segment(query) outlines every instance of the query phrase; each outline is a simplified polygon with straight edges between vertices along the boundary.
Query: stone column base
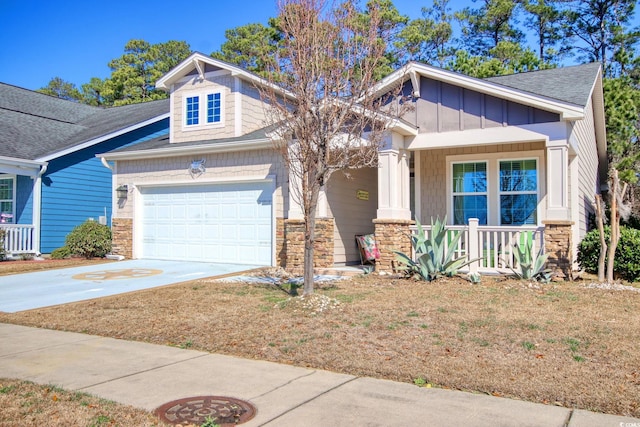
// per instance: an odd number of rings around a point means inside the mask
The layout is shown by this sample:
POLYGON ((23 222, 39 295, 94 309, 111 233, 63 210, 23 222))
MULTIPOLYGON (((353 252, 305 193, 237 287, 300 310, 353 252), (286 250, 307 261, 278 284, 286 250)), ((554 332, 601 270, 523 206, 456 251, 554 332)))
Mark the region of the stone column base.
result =
MULTIPOLYGON (((284 219, 284 256, 279 259, 285 259, 285 268, 289 271, 295 274, 302 273, 304 266, 304 234, 305 224, 303 219, 284 219)), ((317 218, 315 228, 314 263, 314 267, 319 268, 327 268, 333 266, 334 258, 334 218, 317 218)))
POLYGON ((394 251, 402 252, 410 256, 412 252, 410 226, 415 222, 411 220, 385 219, 374 219, 376 243, 380 252, 380 258, 376 263, 376 271, 379 273, 390 273, 397 272, 397 263, 394 251))
POLYGON ((133 228, 133 220, 129 218, 112 218, 112 249, 111 253, 115 255, 119 255, 123 256, 127 259, 132 259, 133 228))
POLYGON ((544 235, 544 245, 545 253, 548 254, 547 265, 557 276, 566 279, 572 278, 573 253, 572 248, 572 228, 575 223, 571 221, 553 220, 547 220, 542 222, 545 226, 544 235))

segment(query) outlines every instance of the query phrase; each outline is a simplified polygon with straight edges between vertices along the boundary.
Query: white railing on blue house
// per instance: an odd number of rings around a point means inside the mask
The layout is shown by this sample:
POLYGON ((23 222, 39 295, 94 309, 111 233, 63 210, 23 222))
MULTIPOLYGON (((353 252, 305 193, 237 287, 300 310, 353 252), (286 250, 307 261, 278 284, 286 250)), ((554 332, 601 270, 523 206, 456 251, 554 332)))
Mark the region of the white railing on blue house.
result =
MULTIPOLYGON (((544 227, 532 226, 480 226, 477 219, 470 219, 468 225, 449 225, 445 228, 450 231, 458 232, 461 236, 457 243, 455 251, 455 257, 465 257, 469 260, 478 259, 462 271, 486 273, 510 273, 512 268, 518 268, 514 254, 514 245, 532 244, 532 254, 537 255, 544 246, 544 227)), ((423 228, 428 238, 432 226, 423 224, 423 228)), ((417 226, 412 226, 411 229, 414 234, 417 230, 417 226)), ((449 241, 454 240, 452 235, 449 241)))
POLYGON ((4 240, 4 249, 6 254, 23 254, 36 253, 37 251, 34 245, 34 231, 35 227, 33 225, 19 224, 0 224, 0 230, 5 231, 4 240))

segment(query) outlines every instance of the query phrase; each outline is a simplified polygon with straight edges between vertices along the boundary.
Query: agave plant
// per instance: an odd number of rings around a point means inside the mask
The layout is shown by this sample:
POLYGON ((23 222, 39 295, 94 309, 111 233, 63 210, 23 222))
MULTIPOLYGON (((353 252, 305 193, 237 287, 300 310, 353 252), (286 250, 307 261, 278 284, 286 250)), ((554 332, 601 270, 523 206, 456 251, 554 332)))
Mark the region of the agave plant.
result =
POLYGON ((442 221, 438 218, 432 222, 431 232, 428 238, 420 222, 416 220, 417 228, 417 234, 410 236, 415 255, 415 260, 410 256, 398 251, 394 251, 398 260, 403 265, 399 268, 404 270, 408 275, 428 281, 434 280, 440 276, 452 276, 458 273, 459 269, 477 260, 478 259, 468 260, 464 256, 455 258, 455 251, 461 235, 459 231, 446 229, 446 217, 442 221))
POLYGON ((533 242, 530 237, 520 244, 514 244, 514 253, 513 253, 518 270, 511 268, 514 277, 523 280, 533 280, 547 283, 551 280, 552 272, 550 269, 546 269, 545 265, 549 254, 543 254, 542 248, 536 256, 533 252, 533 242))

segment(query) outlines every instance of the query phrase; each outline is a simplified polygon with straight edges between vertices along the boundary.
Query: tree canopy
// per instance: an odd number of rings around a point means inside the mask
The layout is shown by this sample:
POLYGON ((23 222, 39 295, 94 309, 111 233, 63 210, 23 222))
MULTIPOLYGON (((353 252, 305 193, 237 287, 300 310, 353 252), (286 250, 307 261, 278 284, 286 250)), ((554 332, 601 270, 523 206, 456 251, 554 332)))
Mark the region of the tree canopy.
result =
MULTIPOLYGON (((636 4, 635 0, 481 0, 458 10, 453 9, 450 0, 425 0, 422 16, 411 19, 399 11, 391 0, 368 0, 364 4, 351 0, 348 18, 354 28, 371 28, 380 45, 384 45, 384 55, 376 61, 374 80, 379 79, 408 61, 414 60, 424 62, 479 78, 541 69, 576 63, 599 61, 603 66, 609 153, 612 164, 621 168, 621 180, 634 180, 640 154, 638 145, 640 102, 640 59, 637 48, 640 37, 640 29, 632 25, 636 4), (375 28, 370 27, 375 13, 375 28)), ((189 45, 184 40, 153 44, 140 40, 131 40, 124 47, 123 55, 110 61, 111 75, 104 79, 95 77, 79 87, 56 76, 39 91, 54 96, 91 105, 112 106, 165 98, 167 94, 154 88, 156 80, 191 53, 189 45)), ((252 23, 225 31, 226 41, 211 56, 237 65, 264 77, 290 59, 285 50, 282 16, 267 19, 266 23, 252 23)))
POLYGON ((378 149, 386 123, 393 117, 398 117, 402 103, 387 102, 371 90, 377 81, 381 68, 389 65, 388 46, 394 32, 396 17, 389 19, 388 1, 370 1, 364 13, 357 9, 355 0, 344 0, 331 7, 326 0, 283 0, 280 4, 278 23, 281 32, 280 61, 266 62, 269 66, 265 74, 272 84, 259 89, 267 106, 267 121, 278 137, 277 146, 288 169, 291 182, 288 189, 299 206, 304 218, 304 294, 313 293, 313 261, 315 234, 315 217, 320 193, 334 172, 376 166, 378 149))

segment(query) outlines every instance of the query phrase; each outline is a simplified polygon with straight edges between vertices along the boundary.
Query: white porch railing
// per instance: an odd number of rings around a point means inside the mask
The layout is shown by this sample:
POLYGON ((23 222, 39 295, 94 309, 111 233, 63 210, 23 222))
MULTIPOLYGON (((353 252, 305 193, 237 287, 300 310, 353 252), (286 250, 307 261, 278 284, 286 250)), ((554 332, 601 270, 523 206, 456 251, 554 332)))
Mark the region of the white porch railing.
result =
POLYGON ((34 225, 18 224, 0 224, 0 229, 5 231, 4 242, 4 248, 6 254, 11 254, 36 253, 38 251, 34 247, 34 225))
MULTIPOLYGON (((455 257, 465 257, 469 260, 480 258, 462 271, 488 273, 510 273, 512 268, 518 268, 514 255, 514 245, 522 245, 531 240, 533 254, 537 255, 544 246, 544 227, 530 226, 479 226, 477 220, 470 219, 469 225, 447 225, 446 230, 459 232, 461 236, 457 243, 455 251, 455 257)), ((431 225, 422 225, 428 238, 431 231, 431 225)), ((411 226, 412 233, 417 232, 417 226, 411 226)))

